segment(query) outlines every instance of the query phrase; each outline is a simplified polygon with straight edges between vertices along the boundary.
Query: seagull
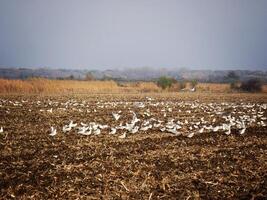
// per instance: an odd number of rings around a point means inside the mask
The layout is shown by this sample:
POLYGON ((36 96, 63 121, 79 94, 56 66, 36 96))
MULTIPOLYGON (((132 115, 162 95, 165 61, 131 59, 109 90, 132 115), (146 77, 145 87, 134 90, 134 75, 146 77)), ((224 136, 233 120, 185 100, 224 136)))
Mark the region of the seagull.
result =
POLYGON ((163 132, 167 129, 164 127, 163 127, 159 129, 161 130, 159 131, 163 132))
POLYGON ((201 128, 200 130, 199 128, 199 133, 203 133, 204 129, 205 128, 201 128))
POLYGON ((151 128, 152 128, 152 124, 151 124, 147 126, 145 126, 140 128, 141 131, 146 131, 151 128))
POLYGON ((82 134, 86 133, 86 131, 90 128, 88 127, 80 127, 78 133, 78 134, 82 134))
POLYGON ((218 131, 220 127, 218 126, 214 127, 212 130, 214 131, 212 132, 217 132, 218 131))
POLYGON ((230 128, 224 133, 227 135, 229 135, 231 133, 231 129, 230 128))
POLYGON ((174 129, 167 129, 168 132, 172 133, 177 136, 181 135, 182 134, 175 129, 177 128, 172 128, 174 129))
POLYGON ((46 111, 52 113, 52 108, 48 110, 46 111))
POLYGON ((195 87, 189 90, 192 92, 195 92, 195 87))
POLYGON ((53 127, 51 127, 51 133, 48 135, 53 136, 55 136, 57 133, 56 129, 53 127))
POLYGON ((94 132, 95 135, 99 135, 101 132, 101 130, 100 129, 96 129, 94 132))
POLYGON ((88 126, 88 124, 83 123, 82 121, 81 124, 83 126, 88 126))
POLYGON ((69 127, 73 128, 77 126, 77 122, 75 125, 72 120, 69 125, 69 127))
POLYGON ((155 122, 153 126, 156 128, 160 127, 161 125, 161 123, 156 124, 155 122))
POLYGON ((134 127, 131 131, 132 134, 137 133, 139 129, 139 126, 135 126, 137 127, 134 127))
POLYGON ((112 114, 116 121, 122 116, 116 113, 112 113, 112 114))
POLYGON ((246 127, 242 128, 240 131, 239 129, 239 134, 241 134, 241 135, 245 133, 246 129, 246 127))
POLYGON ((191 133, 187 135, 188 138, 192 138, 194 136, 194 132, 191 133))
POLYGON ((110 130, 109 134, 115 134, 117 130, 116 128, 111 128, 111 132, 110 130))
POLYGON ((67 125, 63 126, 63 129, 62 129, 64 133, 69 132, 71 129, 71 127, 67 125))
POLYGON ((118 137, 118 138, 122 139, 126 138, 127 134, 125 131, 123 134, 118 137))

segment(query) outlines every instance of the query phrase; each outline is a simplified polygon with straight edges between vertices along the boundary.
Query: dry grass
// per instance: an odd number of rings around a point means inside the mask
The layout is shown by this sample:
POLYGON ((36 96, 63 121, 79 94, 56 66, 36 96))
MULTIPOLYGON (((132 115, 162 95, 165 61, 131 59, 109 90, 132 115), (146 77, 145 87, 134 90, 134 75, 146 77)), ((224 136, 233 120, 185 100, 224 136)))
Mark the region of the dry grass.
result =
POLYGON ((199 83, 197 86, 197 90, 200 91, 215 92, 229 92, 231 91, 230 86, 229 84, 213 83, 199 83))
MULTIPOLYGON (((14 80, 0 79, 0 93, 5 94, 16 93, 25 94, 32 94, 47 93, 51 94, 56 93, 62 94, 67 93, 145 93, 150 92, 154 93, 163 92, 177 92, 181 89, 179 84, 175 84, 170 88, 164 91, 158 87, 156 83, 152 82, 133 82, 118 84, 114 81, 88 81, 66 80, 53 80, 37 78, 25 80, 14 80)), ((207 92, 226 93, 231 91, 229 84, 203 83, 199 83, 197 86, 197 92, 207 92)), ((267 93, 267 85, 263 85, 263 92, 267 93)), ((188 82, 187 87, 188 88, 190 87, 188 82)))
POLYGON ((23 80, 12 80, 0 79, 0 93, 108 93, 131 92, 159 92, 160 88, 156 84, 152 82, 128 83, 122 85, 118 85, 115 81, 88 81, 66 80, 53 80, 34 78, 35 79, 23 80))
POLYGON ((119 91, 119 86, 113 81, 89 81, 91 82, 86 81, 64 80, 54 80, 40 79, 18 80, 10 80, 0 79, 0 93, 54 93, 77 92, 107 92, 112 91, 114 92, 119 91))

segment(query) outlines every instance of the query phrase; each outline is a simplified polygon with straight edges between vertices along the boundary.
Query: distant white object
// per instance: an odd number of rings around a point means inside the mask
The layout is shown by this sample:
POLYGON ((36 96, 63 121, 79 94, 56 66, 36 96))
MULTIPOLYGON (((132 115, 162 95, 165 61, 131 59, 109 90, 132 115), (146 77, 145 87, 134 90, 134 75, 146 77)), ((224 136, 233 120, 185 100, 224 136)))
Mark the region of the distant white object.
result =
POLYGON ((3 127, 0 128, 0 133, 3 133, 3 127))
POLYGON ((199 131, 199 133, 203 133, 204 132, 204 128, 201 128, 199 131))
POLYGON ((120 118, 121 115, 120 115, 116 113, 112 113, 113 116, 116 121, 120 118))
POLYGON ((147 126, 145 126, 140 128, 141 131, 147 131, 147 130, 152 128, 152 124, 151 124, 147 126))
POLYGON ((239 132, 241 135, 245 133, 246 129, 246 127, 245 127, 240 130, 239 131, 239 132))
POLYGON ((63 129, 62 129, 64 133, 69 132, 71 129, 71 127, 67 125, 63 126, 63 129))
POLYGON ((96 129, 94 132, 95 135, 99 135, 101 132, 101 130, 100 129, 96 129))
POLYGON ((138 132, 139 128, 139 126, 137 126, 135 127, 131 130, 132 135, 133 134, 134 134, 138 132))
POLYGON ((164 127, 163 127, 159 129, 161 130, 159 131, 163 132, 167 129, 164 127))
POLYGON ((195 87, 189 90, 192 92, 195 92, 196 91, 195 87))
POLYGON ((53 136, 55 136, 57 133, 56 129, 53 127, 51 127, 51 133, 48 135, 53 136))
POLYGON ((214 127, 212 130, 214 131, 212 132, 217 132, 218 131, 220 127, 218 126, 214 127))
POLYGON ((187 135, 188 138, 192 138, 194 136, 194 132, 191 133, 187 135))
POLYGON ((152 101, 152 98, 151 97, 147 97, 145 98, 149 101, 152 101))
POLYGON ((126 137, 127 133, 125 131, 122 136, 121 134, 119 137, 121 139, 127 138, 126 137))
POLYGON ((73 128, 77 126, 77 122, 75 125, 72 120, 69 125, 69 127, 73 128))
POLYGON ((111 128, 111 132, 110 130, 109 134, 115 134, 117 130, 116 128, 111 128))
POLYGON ((88 131, 81 132, 78 134, 85 135, 87 136, 92 134, 92 129, 88 129, 90 130, 88 131))
POLYGON ((52 113, 52 108, 48 110, 46 111, 52 113))
POLYGON ((78 133, 78 134, 82 134, 86 133, 89 128, 90 127, 80 127, 78 133))
POLYGON ((181 135, 182 134, 175 129, 177 128, 172 128, 174 129, 167 129, 168 132, 173 134, 177 136, 181 135))

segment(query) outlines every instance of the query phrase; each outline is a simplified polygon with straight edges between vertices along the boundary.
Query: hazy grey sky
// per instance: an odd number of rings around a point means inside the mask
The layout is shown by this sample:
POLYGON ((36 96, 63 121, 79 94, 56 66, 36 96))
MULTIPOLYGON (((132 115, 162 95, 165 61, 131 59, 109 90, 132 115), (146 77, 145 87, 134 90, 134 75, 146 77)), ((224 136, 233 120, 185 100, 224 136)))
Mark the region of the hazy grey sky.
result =
POLYGON ((0 66, 39 67, 46 66, 60 68, 80 68, 97 69, 150 66, 155 67, 169 67, 173 68, 186 67, 193 69, 207 68, 212 69, 267 69, 267 0, 0 0, 0 66))

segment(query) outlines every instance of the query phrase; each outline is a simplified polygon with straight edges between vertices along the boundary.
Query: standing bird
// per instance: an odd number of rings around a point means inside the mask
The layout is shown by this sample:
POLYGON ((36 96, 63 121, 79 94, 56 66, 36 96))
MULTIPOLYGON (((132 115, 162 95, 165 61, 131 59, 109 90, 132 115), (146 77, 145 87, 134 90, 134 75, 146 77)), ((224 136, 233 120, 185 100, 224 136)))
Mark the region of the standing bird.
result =
POLYGON ((115 129, 117 128, 111 128, 111 132, 110 130, 109 134, 115 134, 117 130, 115 129))
POLYGON ((127 133, 125 131, 122 136, 121 134, 119 137, 121 139, 127 138, 126 137, 127 133))
POLYGON ((116 113, 112 113, 113 116, 116 121, 119 120, 119 118, 122 116, 116 113))
POLYGON ((53 136, 55 136, 57 133, 56 129, 53 127, 51 127, 51 133, 48 135, 53 136))

